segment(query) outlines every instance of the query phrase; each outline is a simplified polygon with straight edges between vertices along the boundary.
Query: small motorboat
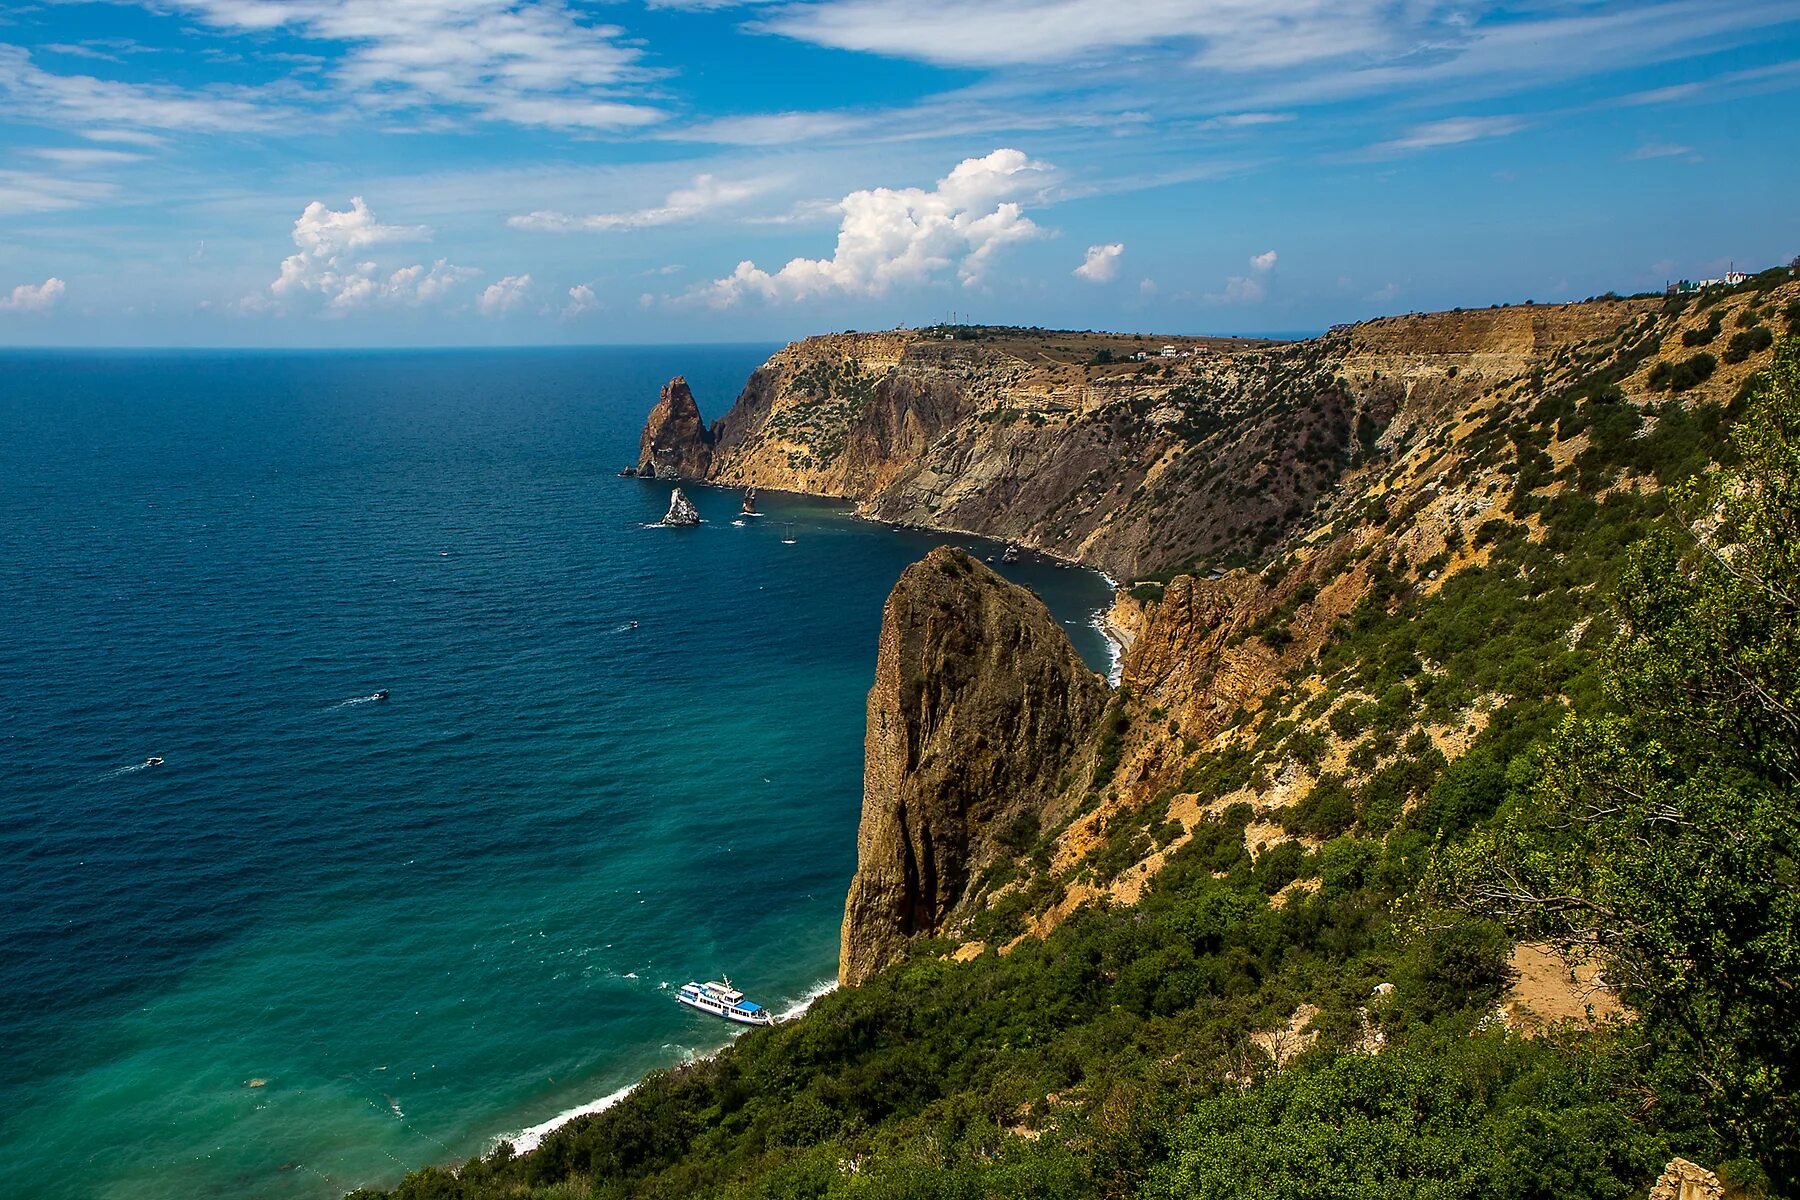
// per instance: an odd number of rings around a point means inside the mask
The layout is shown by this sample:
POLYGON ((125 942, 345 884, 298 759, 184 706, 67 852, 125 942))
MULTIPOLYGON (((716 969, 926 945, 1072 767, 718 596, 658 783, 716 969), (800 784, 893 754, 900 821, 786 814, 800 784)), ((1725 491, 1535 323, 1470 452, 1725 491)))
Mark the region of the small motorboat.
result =
POLYGON ((628 621, 628 628, 634 630, 639 628, 639 621, 635 620, 628 621))
POLYGON ((146 759, 142 765, 145 767, 155 767, 163 765, 165 760, 161 757, 157 757, 153 756, 146 759))
POLYGON ((377 701, 385 701, 389 699, 389 691, 386 689, 381 689, 372 695, 371 699, 377 701))

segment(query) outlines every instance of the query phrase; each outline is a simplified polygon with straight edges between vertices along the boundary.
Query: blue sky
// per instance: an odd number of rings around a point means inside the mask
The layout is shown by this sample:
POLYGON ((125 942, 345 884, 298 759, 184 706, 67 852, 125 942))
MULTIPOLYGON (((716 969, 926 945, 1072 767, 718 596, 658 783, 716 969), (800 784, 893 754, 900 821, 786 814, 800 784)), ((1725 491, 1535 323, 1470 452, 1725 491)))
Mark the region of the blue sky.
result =
POLYGON ((303 346, 753 340, 945 319, 1176 332, 1291 331, 1387 312, 1585 296, 1784 261, 1800 251, 1800 5, 1791 0, 680 0, 121 0, 109 2, 0 2, 0 344, 303 346))

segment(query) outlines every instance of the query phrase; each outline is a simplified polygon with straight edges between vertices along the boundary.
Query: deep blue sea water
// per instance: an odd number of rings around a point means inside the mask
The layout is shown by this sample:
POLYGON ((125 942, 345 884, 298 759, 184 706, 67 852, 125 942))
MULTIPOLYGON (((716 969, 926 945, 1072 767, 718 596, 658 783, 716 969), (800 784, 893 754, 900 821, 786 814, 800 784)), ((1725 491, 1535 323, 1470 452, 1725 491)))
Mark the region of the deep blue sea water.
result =
MULTIPOLYGON (((946 538, 855 521, 844 504, 765 493, 761 521, 735 527, 736 493, 691 491, 708 524, 693 530, 644 528, 667 508, 668 486, 615 477, 663 380, 685 371, 709 415, 722 411, 768 347, 322 354, 0 352, 0 1197, 157 1199, 331 1197, 428 1162, 453 1161, 726 1038, 728 1026, 676 1006, 662 985, 726 973, 771 1008, 795 1004, 832 975, 859 810, 862 724, 883 598, 904 566, 946 538)), ((1042 593, 1097 668, 1107 651, 1088 621, 1109 595, 1098 576, 1030 560, 1004 569, 1042 593)))

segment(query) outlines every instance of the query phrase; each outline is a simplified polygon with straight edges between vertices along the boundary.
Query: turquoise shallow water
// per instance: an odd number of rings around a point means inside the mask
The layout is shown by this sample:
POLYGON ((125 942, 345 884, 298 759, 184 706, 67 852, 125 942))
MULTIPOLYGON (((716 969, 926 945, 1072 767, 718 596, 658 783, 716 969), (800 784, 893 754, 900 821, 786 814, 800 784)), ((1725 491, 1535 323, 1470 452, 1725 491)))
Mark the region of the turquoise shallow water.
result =
MULTIPOLYGON (((667 508, 668 486, 617 478, 660 383, 685 371, 709 414, 720 412, 768 347, 345 354, 0 354, 0 1195, 67 1198, 327 1197, 427 1162, 454 1160, 726 1038, 727 1026, 675 1006, 660 985, 725 972, 771 1008, 797 1003, 831 974, 859 807, 863 694, 871 680, 881 601, 903 567, 945 538, 858 522, 838 503, 766 494, 762 521, 735 527, 736 494, 691 492, 708 523, 695 530, 644 528, 667 508)), ((1088 622, 1108 596, 1096 575, 1030 560, 1004 569, 1042 593, 1098 669, 1106 647, 1088 622)))

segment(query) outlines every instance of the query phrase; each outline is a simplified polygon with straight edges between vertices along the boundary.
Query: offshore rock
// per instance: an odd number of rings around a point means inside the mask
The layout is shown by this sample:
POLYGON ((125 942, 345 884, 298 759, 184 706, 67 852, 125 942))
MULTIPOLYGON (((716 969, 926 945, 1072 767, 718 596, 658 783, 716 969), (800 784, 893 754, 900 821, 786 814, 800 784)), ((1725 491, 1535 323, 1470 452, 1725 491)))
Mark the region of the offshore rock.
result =
POLYGON ((1064 767, 1098 722, 1109 690, 1080 658, 1055 619, 1034 594, 1003 579, 958 549, 941 547, 903 573, 884 609, 875 680, 867 705, 864 801, 858 840, 858 868, 847 898, 841 941, 840 982, 852 986, 903 955, 910 938, 941 934, 983 869, 1003 853, 999 832, 1036 815, 1053 796, 1064 767))
POLYGON ((677 376, 663 387, 658 403, 650 412, 640 438, 637 474, 645 478, 666 478, 705 479, 712 464, 714 439, 701 416, 685 377, 677 376))
POLYGON ((701 523, 701 518, 698 512, 680 489, 676 488, 672 493, 670 505, 662 523, 667 526, 695 526, 701 523))

